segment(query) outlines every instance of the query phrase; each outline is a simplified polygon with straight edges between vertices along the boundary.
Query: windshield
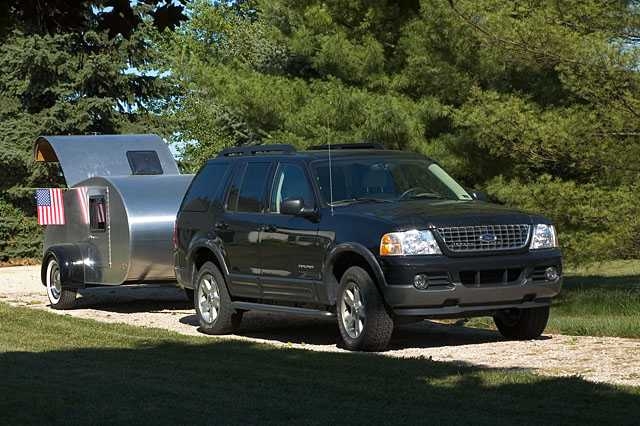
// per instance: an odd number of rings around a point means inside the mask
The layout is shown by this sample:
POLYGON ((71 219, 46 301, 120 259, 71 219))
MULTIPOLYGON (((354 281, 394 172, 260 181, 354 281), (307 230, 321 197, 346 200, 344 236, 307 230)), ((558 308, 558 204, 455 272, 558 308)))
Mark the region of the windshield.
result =
POLYGON ((375 201, 386 202, 425 199, 472 200, 471 196, 440 167, 436 164, 426 160, 384 158, 377 158, 347 159, 333 159, 332 164, 332 175, 330 180, 328 161, 319 161, 312 164, 316 180, 325 203, 330 203, 331 197, 331 185, 333 194, 333 204, 361 201, 375 201))

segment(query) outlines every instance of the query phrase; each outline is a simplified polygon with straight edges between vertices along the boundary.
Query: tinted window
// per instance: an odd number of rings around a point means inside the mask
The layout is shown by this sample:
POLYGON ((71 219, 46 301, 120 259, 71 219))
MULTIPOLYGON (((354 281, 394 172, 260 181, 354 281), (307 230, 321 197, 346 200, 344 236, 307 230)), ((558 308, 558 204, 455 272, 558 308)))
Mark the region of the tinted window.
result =
POLYGON ((127 151, 126 155, 133 175, 151 175, 164 174, 156 151, 127 151))
POLYGON ((234 179, 230 192, 228 203, 228 210, 235 210, 241 212, 261 212, 270 165, 269 163, 248 163, 241 179, 234 179))
POLYGON ((195 177, 186 195, 183 204, 182 210, 189 211, 204 211, 208 210, 210 202, 216 197, 220 188, 221 188, 230 163, 209 163, 203 167, 195 177))
POLYGON ((93 231, 106 231, 106 204, 104 196, 89 196, 89 208, 90 230, 93 231))
POLYGON ((239 189, 243 179, 246 167, 246 164, 244 164, 239 167, 237 167, 234 171, 233 177, 227 197, 227 204, 226 208, 230 211, 236 211, 238 202, 239 189))
POLYGON ((271 197, 271 212, 280 213, 280 207, 282 202, 288 199, 302 199, 304 203, 304 207, 314 208, 314 200, 313 191, 308 180, 303 168, 298 165, 292 164, 281 164, 278 169, 275 175, 271 197))

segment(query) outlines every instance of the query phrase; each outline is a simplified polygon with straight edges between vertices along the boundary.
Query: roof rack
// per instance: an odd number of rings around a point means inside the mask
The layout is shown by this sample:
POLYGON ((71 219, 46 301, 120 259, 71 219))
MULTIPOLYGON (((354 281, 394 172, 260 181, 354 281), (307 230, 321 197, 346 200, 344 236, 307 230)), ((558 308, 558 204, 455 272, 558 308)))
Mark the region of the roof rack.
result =
POLYGON ((269 145, 258 145, 235 147, 225 149, 218 154, 218 157, 249 156, 269 153, 289 153, 297 151, 292 145, 286 144, 271 144, 269 145))
POLYGON ((375 149, 384 150, 385 148, 384 146, 378 143, 347 143, 345 144, 341 144, 321 145, 316 145, 309 147, 309 150, 328 150, 330 146, 331 150, 353 149, 375 149))

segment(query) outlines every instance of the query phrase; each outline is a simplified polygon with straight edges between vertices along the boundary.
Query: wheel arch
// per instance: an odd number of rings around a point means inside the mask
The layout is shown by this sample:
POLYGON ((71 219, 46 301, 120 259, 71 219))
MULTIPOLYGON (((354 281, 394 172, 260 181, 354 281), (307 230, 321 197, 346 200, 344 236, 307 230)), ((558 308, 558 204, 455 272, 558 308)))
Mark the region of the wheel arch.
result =
POLYGON ((228 269, 223 256, 220 250, 217 246, 209 244, 198 244, 191 249, 187 259, 190 270, 190 278, 191 276, 190 284, 192 284, 195 276, 200 268, 205 262, 210 261, 216 265, 221 272, 226 282, 228 278, 228 269))
POLYGON ((352 266, 360 266, 369 273, 381 294, 386 283, 382 269, 370 250, 360 244, 354 243, 344 243, 333 248, 329 253, 323 269, 323 275, 327 291, 328 300, 331 304, 335 304, 337 297, 337 290, 341 277, 348 268, 352 266))

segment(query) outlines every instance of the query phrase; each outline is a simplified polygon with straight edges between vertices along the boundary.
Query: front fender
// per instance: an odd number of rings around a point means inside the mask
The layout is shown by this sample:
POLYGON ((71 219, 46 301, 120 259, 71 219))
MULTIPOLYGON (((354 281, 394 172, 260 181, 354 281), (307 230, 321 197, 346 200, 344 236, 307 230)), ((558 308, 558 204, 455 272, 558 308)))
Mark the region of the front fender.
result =
POLYGON ((46 286, 46 278, 48 263, 51 258, 55 259, 59 266, 60 272, 61 284, 63 288, 85 288, 84 263, 81 248, 74 244, 61 244, 47 248, 44 254, 41 269, 41 283, 46 286))
POLYGON ((386 281, 382 269, 374 255, 363 245, 357 243, 350 242, 337 245, 331 249, 327 255, 323 268, 323 274, 324 284, 327 290, 329 301, 333 304, 336 299, 338 282, 335 279, 333 272, 336 260, 344 253, 355 253, 364 258, 374 275, 373 279, 381 292, 386 285, 386 281))

